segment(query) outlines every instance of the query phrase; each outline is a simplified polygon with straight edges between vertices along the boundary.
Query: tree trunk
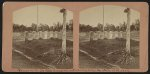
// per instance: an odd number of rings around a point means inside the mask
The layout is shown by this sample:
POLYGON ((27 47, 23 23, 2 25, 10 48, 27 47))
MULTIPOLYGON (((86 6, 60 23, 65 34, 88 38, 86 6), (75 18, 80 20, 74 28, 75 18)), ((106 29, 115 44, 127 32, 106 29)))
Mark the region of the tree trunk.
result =
POLYGON ((63 14, 63 26, 62 33, 63 31, 62 36, 62 52, 66 54, 66 14, 67 16, 66 11, 64 11, 63 14))
POLYGON ((126 50, 129 54, 130 52, 130 9, 127 13, 127 23, 126 36, 126 50))

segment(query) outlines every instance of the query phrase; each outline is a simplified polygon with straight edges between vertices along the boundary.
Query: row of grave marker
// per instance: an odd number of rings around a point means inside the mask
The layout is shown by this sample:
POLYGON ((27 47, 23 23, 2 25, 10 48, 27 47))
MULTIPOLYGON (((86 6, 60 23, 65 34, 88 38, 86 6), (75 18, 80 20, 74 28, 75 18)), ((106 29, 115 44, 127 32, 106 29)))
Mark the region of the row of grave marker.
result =
POLYGON ((88 37, 89 35, 89 38, 93 40, 104 39, 104 38, 108 39, 112 39, 121 38, 125 38, 126 36, 126 32, 120 31, 121 32, 115 31, 108 31, 100 32, 102 31, 98 31, 94 32, 89 32, 88 37))
POLYGON ((62 32, 54 31, 55 32, 51 31, 47 32, 49 31, 41 31, 35 32, 37 31, 32 31, 30 32, 26 31, 24 32, 24 36, 27 40, 40 39, 45 39, 56 38, 61 39, 62 37, 62 32))
MULTIPOLYGON (((48 31, 50 32, 46 31, 42 31, 36 32, 37 31, 32 31, 30 32, 26 31, 24 32, 24 36, 27 40, 40 39, 45 39, 56 38, 61 39, 62 37, 62 32, 54 31, 48 31)), ((108 39, 123 38, 126 36, 126 32, 120 31, 121 32, 115 31, 108 31, 110 32, 106 31, 102 32, 100 31, 96 31, 94 32, 92 31, 88 33, 87 34, 88 37, 93 39, 94 40, 107 38, 108 39)))

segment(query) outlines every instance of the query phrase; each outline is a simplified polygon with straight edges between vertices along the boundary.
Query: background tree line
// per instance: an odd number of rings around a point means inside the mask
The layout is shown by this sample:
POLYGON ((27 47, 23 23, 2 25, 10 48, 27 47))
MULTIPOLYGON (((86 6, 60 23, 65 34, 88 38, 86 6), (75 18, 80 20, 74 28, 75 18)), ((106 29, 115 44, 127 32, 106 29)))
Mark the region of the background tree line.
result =
MULTIPOLYGON (((122 23, 121 23, 117 26, 116 26, 113 24, 107 24, 109 23, 105 24, 104 29, 104 31, 126 31, 126 27, 127 27, 125 22, 124 22, 122 23)), ((96 27, 93 27, 89 25, 84 24, 80 24, 80 32, 84 32, 95 31, 103 31, 103 24, 99 23, 98 23, 96 27)), ((140 27, 140 22, 138 18, 136 21, 135 19, 135 22, 131 24, 130 28, 132 32, 133 31, 139 31, 140 27)))
MULTIPOLYGON (((19 25, 21 24, 13 24, 13 32, 18 32, 31 31, 37 31, 37 27, 38 27, 38 31, 61 31, 63 27, 63 25, 59 22, 55 23, 54 22, 53 26, 49 26, 46 24, 41 24, 37 26, 37 24, 33 23, 32 23, 30 27, 28 27, 23 24, 19 25)), ((67 31, 73 31, 73 22, 72 21, 68 23, 67 23, 66 27, 67 31)))

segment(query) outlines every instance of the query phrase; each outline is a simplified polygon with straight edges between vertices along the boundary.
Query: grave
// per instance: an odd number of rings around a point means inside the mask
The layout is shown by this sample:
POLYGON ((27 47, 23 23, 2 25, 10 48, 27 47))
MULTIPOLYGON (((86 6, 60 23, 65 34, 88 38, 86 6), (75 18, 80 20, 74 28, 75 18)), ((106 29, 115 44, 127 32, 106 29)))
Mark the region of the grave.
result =
POLYGON ((50 31, 49 33, 49 37, 47 38, 53 38, 53 31, 50 31))
POLYGON ((104 31, 104 38, 108 39, 109 37, 109 32, 108 31, 104 31))
POLYGON ((98 40, 98 33, 97 32, 93 32, 92 40, 93 39, 94 40, 98 40))
POLYGON ((101 31, 97 31, 98 37, 98 39, 101 39, 101 31))
POLYGON ((93 41, 94 36, 94 32, 92 31, 90 31, 89 34, 90 41, 93 41))
POLYGON ((24 33, 25 43, 28 39, 28 31, 25 31, 24 33))
POLYGON ((33 37, 33 39, 36 39, 36 31, 32 31, 33 37))
POLYGON ((57 38, 57 33, 59 32, 55 31, 53 33, 53 38, 57 38))
POLYGON ((43 39, 48 39, 48 32, 47 31, 43 31, 43 39))
POLYGON ((120 38, 123 38, 123 31, 120 31, 120 38))
POLYGON ((105 35, 104 32, 101 32, 100 35, 100 39, 104 39, 105 35))
POLYGON ((39 39, 40 37, 40 35, 38 31, 35 33, 35 38, 33 39, 39 39))
POLYGON ((58 32, 58 39, 62 39, 62 32, 58 32))
POLYGON ((123 38, 127 39, 126 38, 126 32, 123 32, 123 38))
POLYGON ((118 31, 115 31, 114 34, 115 34, 115 38, 118 38, 118 31))
POLYGON ((33 40, 33 33, 31 32, 26 32, 28 33, 27 38, 29 41, 33 40))
POLYGON ((108 34, 108 39, 113 39, 113 32, 111 31, 108 32, 109 36, 108 34))
POLYGON ((43 36, 41 35, 43 35, 41 30, 40 32, 39 30, 39 37, 41 40, 43 36))
POLYGON ((115 39, 115 31, 112 31, 112 39, 115 39))

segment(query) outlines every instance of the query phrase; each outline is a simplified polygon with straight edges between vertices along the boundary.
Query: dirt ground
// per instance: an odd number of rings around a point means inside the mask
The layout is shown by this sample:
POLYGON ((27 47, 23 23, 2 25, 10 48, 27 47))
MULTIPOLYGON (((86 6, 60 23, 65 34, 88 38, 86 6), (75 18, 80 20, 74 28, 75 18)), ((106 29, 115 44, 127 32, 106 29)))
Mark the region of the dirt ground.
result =
MULTIPOLYGON (((108 53, 116 51, 119 51, 124 49, 126 44, 126 40, 124 39, 99 39, 101 40, 97 40, 90 42, 91 41, 81 42, 80 45, 80 49, 81 49, 87 52, 91 55, 99 59, 100 60, 104 60, 112 64, 114 64, 120 66, 122 68, 127 68, 125 69, 131 68, 131 69, 135 68, 139 68, 139 41, 137 41, 131 40, 131 54, 135 59, 136 60, 134 64, 125 65, 121 64, 115 63, 118 59, 120 56, 120 52, 115 53, 117 54, 113 54, 109 56, 108 57, 108 53)), ((92 68, 106 68, 106 67, 102 65, 98 66, 99 63, 103 63, 101 62, 100 62, 96 64, 95 65, 93 61, 93 64, 90 59, 86 59, 82 58, 84 59, 80 59, 81 67, 92 68), (86 64, 88 65, 85 65, 86 64)), ((80 53, 80 58, 81 58, 86 55, 83 55, 84 54, 80 53)))
MULTIPOLYGON (((14 41, 13 45, 13 49, 23 52, 26 55, 33 58, 34 60, 38 60, 42 61, 47 64, 52 65, 53 65, 57 68, 63 68, 65 69, 72 68, 72 64, 73 66, 72 61, 73 63, 72 56, 73 52, 72 48, 73 50, 73 45, 72 41, 67 40, 67 56, 69 56, 71 60, 71 62, 70 63, 66 63, 62 64, 52 63, 58 56, 60 54, 61 50, 61 44, 62 40, 61 39, 57 39, 51 38, 52 39, 47 39, 33 40, 27 43, 23 42, 25 41, 20 41, 16 42, 14 41)), ((13 67, 15 67, 16 63, 19 63, 28 62, 30 61, 25 61, 27 60, 23 57, 18 57, 17 59, 17 55, 19 54, 15 53, 13 55, 14 58, 12 59, 13 61, 13 67), (15 60, 21 60, 19 61, 15 62, 17 61, 15 60)), ((41 66, 36 66, 34 67, 30 67, 33 68, 44 68, 41 66)), ((18 66, 21 68, 26 68, 26 66, 18 66)), ((31 64, 29 65, 34 66, 34 63, 33 65, 31 64)), ((39 63, 38 65, 40 65, 39 63)), ((27 64, 28 66, 28 63, 27 64)))
POLYGON ((12 59, 13 57, 12 65, 13 63, 12 67, 14 68, 18 68, 31 69, 45 69, 48 67, 41 65, 43 64, 41 64, 37 62, 33 62, 21 55, 19 53, 13 52, 12 55, 13 53, 12 59))
MULTIPOLYGON (((54 65, 57 69, 64 68, 64 69, 73 68, 73 62, 73 44, 72 40, 71 41, 67 40, 67 54, 71 59, 72 60, 71 63, 66 63, 61 65, 55 64, 57 63, 52 63, 58 56, 59 52, 60 54, 61 46, 61 39, 53 39, 55 38, 47 39, 33 40, 26 44, 25 44, 24 40, 21 39, 22 37, 14 35, 13 44, 13 50, 15 49, 20 51, 27 55, 28 56, 34 58, 32 59, 40 60, 47 64, 54 65), (41 55, 44 53, 48 52, 50 52, 49 53, 45 55, 41 55)), ((139 68, 139 43, 138 38, 135 42, 135 40, 131 40, 131 54, 135 59, 136 60, 135 64, 125 65, 113 63, 118 59, 115 57, 120 57, 119 53, 108 56, 106 55, 109 53, 115 51, 121 50, 125 48, 125 44, 126 40, 124 39, 109 39, 99 40, 93 41, 91 44, 88 39, 89 38, 83 37, 84 38, 80 39, 80 51, 81 49, 87 52, 91 55, 99 59, 100 60, 104 60, 112 64, 114 64, 119 66, 122 68, 127 68, 125 69, 131 68, 131 69, 135 68, 139 68)), ((12 67, 17 68, 36 68, 34 69, 40 68, 38 69, 44 68, 48 68, 37 62, 33 62, 27 59, 23 56, 15 52, 13 52, 13 57, 12 61, 13 63, 12 67)), ((96 62, 98 61, 95 61, 88 56, 80 52, 79 59, 80 68, 109 68, 111 67, 104 62, 102 61, 96 62)), ((70 35, 70 39, 73 39, 72 38, 70 35)), ((135 37, 139 38, 138 36, 135 37)))

